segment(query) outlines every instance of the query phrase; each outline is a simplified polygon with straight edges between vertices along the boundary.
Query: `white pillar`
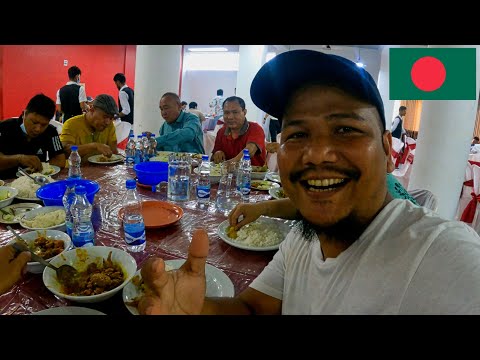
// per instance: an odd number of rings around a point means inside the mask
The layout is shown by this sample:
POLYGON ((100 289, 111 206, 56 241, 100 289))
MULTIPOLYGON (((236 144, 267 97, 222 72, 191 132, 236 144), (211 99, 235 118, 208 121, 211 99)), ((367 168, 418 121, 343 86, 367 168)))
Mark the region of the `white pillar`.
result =
POLYGON ((173 92, 178 94, 180 81, 180 66, 182 45, 138 45, 136 55, 135 76, 134 119, 134 130, 135 134, 140 134, 145 131, 149 131, 155 133, 158 137, 158 132, 164 121, 160 114, 159 105, 160 97, 167 92, 173 92))
MULTIPOLYGON (((454 218, 457 205, 465 174, 469 151, 469 146, 473 132, 478 104, 478 100, 423 101, 421 121, 413 166, 408 189, 427 189, 433 192, 438 198, 438 214, 450 219, 454 218)), ((477 79, 477 95, 480 76, 479 55, 479 46, 473 46, 461 45, 457 46, 443 45, 437 45, 429 47, 452 47, 475 47, 477 51, 477 79)))
POLYGON ((391 130, 392 120, 396 115, 395 104, 395 100, 390 100, 389 87, 389 56, 390 48, 399 47, 398 45, 385 45, 381 51, 380 71, 378 77, 377 85, 384 104, 386 126, 386 130, 391 130))
POLYGON ((265 63, 267 48, 267 46, 263 45, 240 45, 239 50, 239 69, 237 75, 237 80, 236 95, 245 101, 247 112, 247 119, 250 121, 254 121, 262 125, 262 121, 264 112, 263 112, 255 106, 250 96, 250 87, 254 77, 260 68, 265 63))

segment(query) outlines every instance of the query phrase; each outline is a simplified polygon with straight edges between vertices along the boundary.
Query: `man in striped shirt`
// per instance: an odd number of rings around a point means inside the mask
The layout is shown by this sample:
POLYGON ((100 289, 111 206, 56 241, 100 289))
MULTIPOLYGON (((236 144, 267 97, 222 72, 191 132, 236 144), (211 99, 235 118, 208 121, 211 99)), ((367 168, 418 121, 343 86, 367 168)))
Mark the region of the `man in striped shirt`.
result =
POLYGON ((37 94, 30 100, 22 114, 17 118, 11 118, 0 122, 0 178, 5 179, 14 178, 18 167, 30 168, 34 171, 42 171, 42 166, 41 162, 46 162, 48 157, 50 165, 56 165, 63 169, 66 160, 64 150, 57 131, 53 125, 49 124, 55 113, 55 101, 43 94, 37 94))

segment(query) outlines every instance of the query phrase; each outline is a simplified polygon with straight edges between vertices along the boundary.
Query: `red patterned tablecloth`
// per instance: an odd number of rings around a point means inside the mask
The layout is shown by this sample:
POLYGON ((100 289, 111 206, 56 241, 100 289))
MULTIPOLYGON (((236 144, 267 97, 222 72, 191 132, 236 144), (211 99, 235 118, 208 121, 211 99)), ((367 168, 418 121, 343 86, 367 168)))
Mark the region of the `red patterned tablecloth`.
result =
MULTIPOLYGON (((184 215, 178 223, 169 227, 157 229, 147 229, 147 246, 144 252, 133 254, 139 268, 149 256, 161 256, 164 260, 186 258, 193 229, 200 227, 207 230, 210 241, 210 249, 207 262, 225 272, 234 284, 235 295, 244 290, 263 269, 273 257, 275 251, 257 252, 235 248, 224 242, 217 234, 217 226, 227 218, 216 212, 213 204, 207 209, 198 209, 194 200, 177 204, 184 209, 184 215)), ((112 165, 89 165, 81 166, 84 178, 98 181, 101 187, 95 198, 93 218, 96 245, 110 246, 125 249, 123 230, 110 226, 106 220, 111 216, 111 209, 120 207, 126 179, 135 177, 134 170, 122 164, 112 165)), ((55 297, 43 284, 41 274, 27 274, 22 281, 0 297, 0 314, 27 314, 53 307, 72 305, 89 307, 110 314, 118 314, 131 315, 122 302, 122 291, 104 302, 95 304, 77 304, 55 297)), ((166 201, 166 194, 156 193, 141 187, 137 187, 143 200, 152 199, 166 201)), ((4 224, 0 224, 0 246, 8 243, 13 237, 4 224)), ((270 198, 267 193, 252 191, 251 201, 262 201, 270 198)), ((64 179, 67 175, 67 170, 63 169, 55 178, 64 179)), ((28 232, 17 224, 12 227, 20 232, 28 232)), ((215 199, 216 186, 212 186, 212 198, 215 199)))

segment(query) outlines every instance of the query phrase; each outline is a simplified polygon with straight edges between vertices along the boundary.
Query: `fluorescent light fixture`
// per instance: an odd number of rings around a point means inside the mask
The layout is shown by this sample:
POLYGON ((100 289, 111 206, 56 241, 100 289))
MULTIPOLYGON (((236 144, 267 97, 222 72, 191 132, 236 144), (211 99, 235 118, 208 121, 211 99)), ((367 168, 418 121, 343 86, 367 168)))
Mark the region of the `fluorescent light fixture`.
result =
POLYGON ((188 50, 192 52, 227 52, 228 50, 227 48, 223 47, 209 47, 205 48, 189 48, 188 50))

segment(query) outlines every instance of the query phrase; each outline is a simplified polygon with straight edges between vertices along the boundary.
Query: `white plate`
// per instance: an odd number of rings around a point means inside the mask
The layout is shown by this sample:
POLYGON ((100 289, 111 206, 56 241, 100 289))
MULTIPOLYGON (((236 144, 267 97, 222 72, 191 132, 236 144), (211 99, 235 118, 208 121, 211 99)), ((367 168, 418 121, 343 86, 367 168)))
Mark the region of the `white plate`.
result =
POLYGON ((276 199, 283 199, 288 197, 283 197, 279 195, 280 190, 283 190, 283 188, 281 187, 277 188, 271 188, 269 191, 269 195, 276 199))
POLYGON ((34 230, 53 230, 66 231, 66 223, 64 222, 60 224, 53 226, 45 228, 34 228, 30 227, 23 222, 23 220, 31 220, 38 215, 47 213, 52 212, 58 210, 64 210, 64 206, 46 206, 36 209, 32 210, 22 216, 19 220, 20 225, 25 229, 34 230))
POLYGON ((24 213, 34 209, 40 208, 43 206, 42 205, 35 203, 16 203, 3 208, 1 209, 8 212, 11 208, 14 212, 14 218, 12 221, 8 221, 3 218, 4 214, 3 212, 0 212, 0 223, 9 224, 14 224, 19 223, 20 219, 24 214, 24 213))
MULTIPOLYGON (((234 287, 232 282, 228 276, 221 270, 207 263, 205 268, 206 280, 206 297, 234 297, 234 287)), ((132 314, 137 315, 139 314, 137 308, 126 304, 132 301, 140 296, 141 294, 138 288, 130 281, 123 289, 123 300, 127 308, 132 314)), ((173 269, 177 269, 186 261, 183 259, 179 259, 175 260, 169 260, 165 261, 165 264, 173 269)), ((138 269, 135 275, 140 275, 141 269, 138 269)))
MULTIPOLYGON (((247 250, 260 251, 264 251, 277 250, 279 247, 281 242, 275 245, 262 247, 249 245, 243 243, 231 238, 227 235, 227 229, 230 225, 228 220, 223 221, 217 229, 217 233, 221 239, 232 246, 242 249, 247 250)), ((254 222, 259 223, 274 224, 276 231, 280 232, 283 236, 284 239, 296 222, 294 221, 262 216, 254 222)))
POLYGON ((99 158, 104 155, 94 155, 89 157, 88 160, 91 163, 103 165, 108 164, 112 164, 122 162, 124 161, 124 158, 120 155, 116 154, 112 154, 110 161, 99 161, 99 158))
MULTIPOLYGON (((51 173, 50 174, 46 174, 42 172, 43 175, 52 176, 57 174, 61 171, 60 167, 54 165, 50 165, 53 169, 54 171, 51 173)), ((17 172, 16 175, 18 177, 25 176, 19 172, 17 172)))
POLYGON ((277 173, 268 172, 266 176, 266 180, 268 180, 276 182, 281 183, 280 175, 277 173))
POLYGON ((92 309, 83 307, 71 306, 65 307, 55 307, 32 313, 31 315, 107 315, 97 310, 92 309))

